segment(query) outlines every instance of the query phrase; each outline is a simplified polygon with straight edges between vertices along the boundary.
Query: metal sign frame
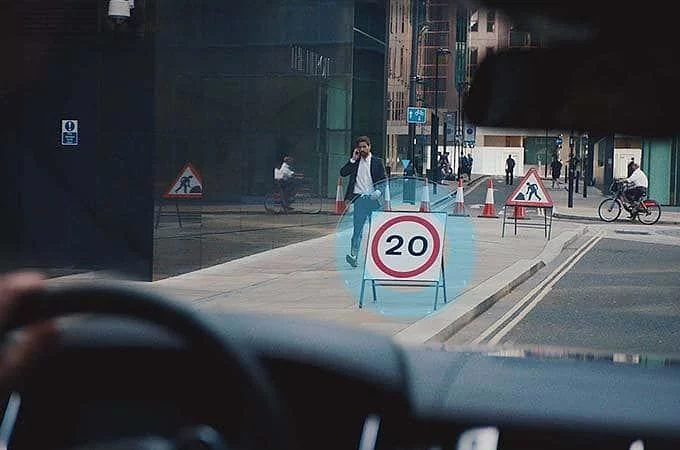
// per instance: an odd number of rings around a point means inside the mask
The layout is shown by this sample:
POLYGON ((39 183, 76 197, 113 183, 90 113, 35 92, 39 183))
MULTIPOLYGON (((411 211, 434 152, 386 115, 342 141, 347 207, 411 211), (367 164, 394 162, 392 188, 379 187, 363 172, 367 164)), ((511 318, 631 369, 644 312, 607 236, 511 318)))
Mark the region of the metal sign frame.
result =
POLYGON ((532 207, 538 210, 542 209, 544 212, 543 216, 544 220, 544 224, 530 223, 524 223, 518 226, 517 209, 520 208, 527 208, 523 206, 515 206, 504 204, 502 231, 502 237, 505 237, 505 230, 506 226, 513 226, 512 222, 507 224, 508 207, 510 206, 514 211, 514 222, 514 235, 517 235, 517 228, 544 228, 544 235, 549 241, 551 238, 553 212, 554 206, 544 207, 532 207), (546 213, 549 209, 549 220, 546 213))

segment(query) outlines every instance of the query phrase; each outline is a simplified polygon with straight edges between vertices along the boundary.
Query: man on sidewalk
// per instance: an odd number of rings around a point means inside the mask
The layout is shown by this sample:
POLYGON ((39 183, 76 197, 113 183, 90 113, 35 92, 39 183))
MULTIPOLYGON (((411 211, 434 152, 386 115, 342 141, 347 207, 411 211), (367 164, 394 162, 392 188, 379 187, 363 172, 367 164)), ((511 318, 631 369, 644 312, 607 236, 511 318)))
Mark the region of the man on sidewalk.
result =
POLYGON ((511 155, 510 154, 506 160, 506 165, 505 169, 506 175, 506 185, 512 185, 513 183, 514 172, 515 162, 511 155))
POLYGON ((380 208, 379 199, 382 193, 374 187, 386 178, 383 161, 371 154, 371 142, 368 136, 360 136, 355 142, 355 147, 350 161, 341 168, 340 174, 344 177, 350 176, 344 201, 354 203, 353 222, 353 234, 351 240, 350 254, 346 255, 346 261, 353 267, 357 267, 357 259, 361 242, 363 227, 371 212, 380 208))
POLYGON ((560 187, 560 183, 559 179, 561 174, 562 164, 560 160, 557 157, 553 158, 553 162, 551 163, 552 181, 552 187, 555 188, 556 183, 558 188, 560 187))

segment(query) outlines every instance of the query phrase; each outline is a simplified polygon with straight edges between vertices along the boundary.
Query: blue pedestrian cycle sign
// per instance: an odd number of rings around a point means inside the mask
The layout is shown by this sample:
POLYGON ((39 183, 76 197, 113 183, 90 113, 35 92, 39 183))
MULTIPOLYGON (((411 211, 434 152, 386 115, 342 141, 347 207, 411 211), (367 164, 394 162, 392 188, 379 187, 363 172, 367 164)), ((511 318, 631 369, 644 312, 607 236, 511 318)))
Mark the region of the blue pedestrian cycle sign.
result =
POLYGON ((426 108, 408 107, 407 112, 407 123, 423 124, 427 123, 426 122, 426 108))
POLYGON ((78 128, 78 120, 69 119, 61 120, 61 146, 74 146, 78 145, 79 141, 78 136, 79 133, 78 128))

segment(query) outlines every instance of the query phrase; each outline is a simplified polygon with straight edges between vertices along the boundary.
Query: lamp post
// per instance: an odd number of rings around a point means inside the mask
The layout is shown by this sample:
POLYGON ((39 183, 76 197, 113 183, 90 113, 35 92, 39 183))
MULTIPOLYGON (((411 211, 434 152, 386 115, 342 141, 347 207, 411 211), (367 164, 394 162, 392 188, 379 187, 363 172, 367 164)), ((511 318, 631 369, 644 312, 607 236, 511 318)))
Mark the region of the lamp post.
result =
POLYGON ((457 145, 454 147, 458 163, 457 178, 460 178, 462 169, 461 165, 464 154, 465 143, 464 136, 465 133, 464 126, 463 97, 470 84, 464 80, 457 84, 458 100, 458 116, 456 126, 455 141, 457 145))
MULTIPOLYGON (((416 85, 419 81, 417 66, 418 62, 418 51, 421 38, 424 33, 429 30, 429 25, 427 22, 421 23, 421 19, 424 8, 421 4, 423 0, 412 0, 412 28, 411 59, 409 85, 409 106, 415 106, 416 100, 416 85)), ((416 126, 413 122, 408 124, 409 140, 409 157, 410 161, 415 161, 415 146, 416 126)))
POLYGON ((572 208, 574 201, 574 189, 575 167, 574 140, 573 136, 570 136, 569 144, 570 146, 569 162, 568 171, 568 208, 572 208))
POLYGON ((434 109, 431 124, 431 144, 430 167, 433 182, 435 183, 435 190, 438 182, 437 163, 438 142, 439 130, 438 102, 439 86, 439 56, 452 53, 448 48, 437 48, 435 56, 435 72, 434 95, 434 104, 433 102, 434 109))

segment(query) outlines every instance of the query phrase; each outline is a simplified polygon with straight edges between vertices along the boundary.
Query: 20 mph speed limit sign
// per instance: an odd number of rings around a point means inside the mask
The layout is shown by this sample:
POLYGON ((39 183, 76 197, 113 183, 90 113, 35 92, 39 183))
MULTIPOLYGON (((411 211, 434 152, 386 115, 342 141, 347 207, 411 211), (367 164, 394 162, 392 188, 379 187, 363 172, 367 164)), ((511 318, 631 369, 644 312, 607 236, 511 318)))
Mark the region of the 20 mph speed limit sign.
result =
POLYGON ((364 275, 365 280, 390 280, 425 282, 439 282, 442 276, 444 245, 447 213, 376 212, 372 214, 364 275))

